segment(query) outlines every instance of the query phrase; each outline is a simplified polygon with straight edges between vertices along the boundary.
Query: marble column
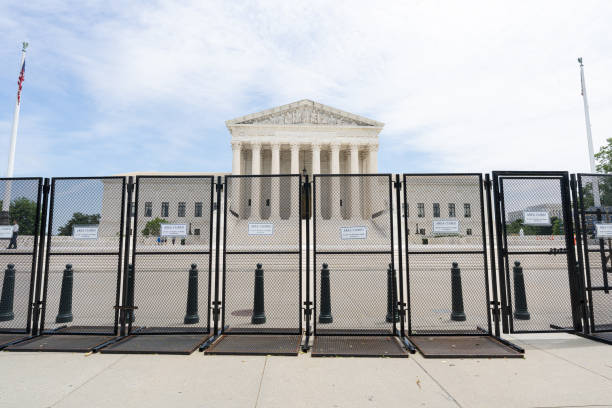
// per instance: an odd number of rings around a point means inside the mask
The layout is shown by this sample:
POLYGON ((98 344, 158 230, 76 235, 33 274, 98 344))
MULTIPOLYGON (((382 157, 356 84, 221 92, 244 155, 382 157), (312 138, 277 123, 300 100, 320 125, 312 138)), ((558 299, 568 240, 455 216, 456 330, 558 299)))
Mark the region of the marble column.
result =
MULTIPOLYGON (((281 177, 271 177, 270 184, 271 182, 271 200, 270 204, 271 210, 271 217, 273 218, 280 217, 280 189, 281 177)), ((271 145, 272 154, 271 169, 271 175, 280 175, 280 143, 276 142, 271 145)))
MULTIPOLYGON (((341 197, 340 186, 340 182, 339 177, 331 177, 330 194, 330 205, 331 219, 340 219, 340 201, 341 197)), ((340 173, 340 143, 332 143, 330 147, 331 147, 330 168, 330 173, 336 175, 340 173)))
POLYGON ((321 148, 320 144, 317 142, 313 142, 312 145, 312 174, 320 174, 321 172, 320 147, 321 148))
MULTIPOLYGON (((360 194, 360 177, 351 177, 350 190, 350 201, 349 205, 351 217, 354 220, 359 218, 361 211, 360 212, 362 198, 360 194)), ((351 174, 359 174, 359 144, 350 144, 350 164, 351 174)))
MULTIPOLYGON (((259 177, 253 177, 251 185, 251 219, 256 219, 256 220, 261 218, 260 210, 261 192, 260 185, 260 181, 261 181, 259 177)), ((251 143, 252 151, 252 168, 251 175, 260 175, 261 169, 261 143, 257 142, 251 143)))
POLYGON ((233 159, 232 162, 232 175, 240 175, 241 173, 241 153, 242 143, 238 141, 233 141, 232 144, 233 159))
POLYGON ((372 174, 378 172, 377 165, 377 160, 378 144, 370 144, 368 147, 368 163, 367 167, 368 169, 368 173, 372 174))
POLYGON ((350 147, 350 164, 351 174, 358 174, 359 172, 359 145, 357 144, 351 144, 350 147))
POLYGON ((299 160, 300 144, 298 143, 292 143, 291 146, 291 174, 298 174, 300 173, 299 164, 299 160))

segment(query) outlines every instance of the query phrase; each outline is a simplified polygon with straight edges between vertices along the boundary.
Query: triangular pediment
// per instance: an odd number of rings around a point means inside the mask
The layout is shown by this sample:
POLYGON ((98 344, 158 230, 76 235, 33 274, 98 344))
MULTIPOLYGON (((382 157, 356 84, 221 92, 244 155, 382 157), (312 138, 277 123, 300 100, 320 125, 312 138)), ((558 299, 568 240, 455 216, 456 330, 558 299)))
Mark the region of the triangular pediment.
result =
POLYGON ((383 123, 379 122, 343 111, 306 99, 300 101, 255 113, 244 116, 231 120, 226 121, 226 126, 239 125, 312 125, 335 126, 353 126, 384 127, 383 123))

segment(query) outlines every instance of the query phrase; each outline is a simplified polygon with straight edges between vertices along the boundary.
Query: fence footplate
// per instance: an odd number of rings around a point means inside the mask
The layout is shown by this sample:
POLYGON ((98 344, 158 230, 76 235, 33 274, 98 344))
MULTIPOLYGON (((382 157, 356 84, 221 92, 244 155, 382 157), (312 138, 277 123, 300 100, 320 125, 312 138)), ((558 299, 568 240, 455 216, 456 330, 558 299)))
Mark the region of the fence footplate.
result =
POLYGON ((84 353, 92 351, 98 346, 114 339, 116 336, 85 335, 61 334, 54 334, 52 335, 43 335, 13 345, 6 348, 7 351, 16 351, 31 352, 35 351, 56 352, 79 352, 84 353))
POLYGON ((248 334, 231 334, 224 335, 209 348, 205 352, 205 354, 218 355, 270 355, 297 356, 299 352, 302 338, 301 334, 286 335, 268 334, 246 335, 248 334))
POLYGON ((438 336, 420 335, 422 336, 410 336, 409 339, 415 346, 420 353, 426 358, 522 358, 524 354, 501 342, 491 336, 460 336, 456 335, 438 336))
POLYGON ((315 336, 311 354, 314 357, 392 357, 407 358, 409 354, 397 338, 393 336, 315 336))
POLYGON ((76 325, 74 326, 69 326, 60 328, 56 330, 52 331, 52 333, 57 334, 81 334, 86 335, 90 334, 111 335, 114 333, 115 327, 113 326, 88 326, 76 325))
POLYGON ((23 333, 19 334, 13 333, 1 333, 0 336, 0 350, 14 343, 22 340, 23 339, 30 337, 29 335, 23 333))
POLYGON ((612 345, 612 331, 608 332, 593 332, 588 334, 576 333, 578 334, 582 337, 599 342, 607 344, 612 345))
POLYGON ((131 335, 100 350, 104 354, 169 354, 188 355, 194 352, 198 347, 213 335, 208 333, 206 334, 145 334, 131 335))

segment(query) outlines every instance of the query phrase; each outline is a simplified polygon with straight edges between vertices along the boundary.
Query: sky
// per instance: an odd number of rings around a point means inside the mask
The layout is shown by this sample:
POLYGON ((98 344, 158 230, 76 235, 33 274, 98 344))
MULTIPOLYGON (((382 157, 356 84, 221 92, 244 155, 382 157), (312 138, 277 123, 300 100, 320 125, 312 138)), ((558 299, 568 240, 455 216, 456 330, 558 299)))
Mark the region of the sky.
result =
POLYGON ((136 171, 231 171, 230 135, 224 124, 226 120, 306 98, 386 123, 380 137, 379 172, 482 172, 494 170, 564 170, 581 173, 590 170, 577 56, 584 59, 595 151, 612 135, 612 38, 609 27, 612 16, 612 1, 563 2, 419 1, 388 2, 358 1, 142 1, 1 1, 0 7, 0 175, 5 176, 11 125, 17 89, 21 41, 29 41, 14 176, 101 176, 136 171))

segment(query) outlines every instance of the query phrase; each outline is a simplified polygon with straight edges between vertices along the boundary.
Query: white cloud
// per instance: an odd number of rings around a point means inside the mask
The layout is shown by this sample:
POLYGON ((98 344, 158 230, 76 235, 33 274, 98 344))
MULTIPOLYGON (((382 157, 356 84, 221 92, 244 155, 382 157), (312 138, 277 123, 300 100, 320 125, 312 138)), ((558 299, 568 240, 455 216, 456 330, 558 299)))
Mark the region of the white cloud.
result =
MULTIPOLYGON (((161 169, 205 144, 214 155, 206 165, 229 170, 229 137, 223 126, 223 120, 306 97, 385 122, 380 153, 381 171, 482 171, 494 169, 564 169, 581 172, 588 169, 583 113, 576 56, 584 56, 596 147, 612 136, 612 88, 608 79, 612 64, 609 22, 612 17, 612 5, 606 1, 570 3, 554 1, 533 3, 461 2, 292 2, 270 0, 261 2, 167 1, 137 5, 97 3, 85 9, 78 3, 37 3, 17 8, 0 7, 0 22, 8 22, 0 34, 15 30, 31 38, 39 64, 49 64, 37 72, 38 87, 69 99, 75 86, 87 97, 93 122, 73 132, 76 143, 87 143, 83 138, 106 138, 104 146, 111 148, 126 132, 140 144, 144 139, 150 167, 161 169), (423 155, 433 159, 428 168, 410 168, 411 159, 423 155)), ((120 162, 105 165, 109 171, 138 170, 120 162)), ((204 168, 201 161, 206 154, 187 160, 193 170, 204 168)), ((1 77, 13 75, 14 68, 8 67, 1 77)), ((129 146, 133 152, 141 147, 129 146)))

